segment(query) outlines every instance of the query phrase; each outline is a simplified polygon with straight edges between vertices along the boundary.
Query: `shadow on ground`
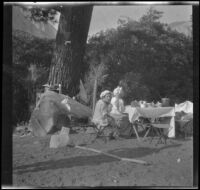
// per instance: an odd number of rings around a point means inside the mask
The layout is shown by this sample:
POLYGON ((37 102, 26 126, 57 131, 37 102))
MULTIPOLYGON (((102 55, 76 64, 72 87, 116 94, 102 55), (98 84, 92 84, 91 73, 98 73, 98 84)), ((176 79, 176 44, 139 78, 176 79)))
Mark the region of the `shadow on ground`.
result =
MULTIPOLYGON (((106 163, 118 161, 120 160, 101 154, 97 155, 85 156, 80 156, 68 158, 57 160, 51 160, 42 162, 38 162, 33 164, 18 166, 14 168, 13 167, 13 172, 19 174, 21 174, 29 172, 36 172, 48 170, 53 170, 63 168, 69 168, 81 166, 88 166, 99 165, 103 163, 106 163)), ((137 158, 142 157, 156 153, 164 149, 171 148, 179 146, 181 146, 181 144, 177 144, 173 145, 170 145, 159 148, 151 148, 145 147, 129 148, 116 149, 114 150, 108 152, 110 153, 121 157, 132 158, 137 158)))

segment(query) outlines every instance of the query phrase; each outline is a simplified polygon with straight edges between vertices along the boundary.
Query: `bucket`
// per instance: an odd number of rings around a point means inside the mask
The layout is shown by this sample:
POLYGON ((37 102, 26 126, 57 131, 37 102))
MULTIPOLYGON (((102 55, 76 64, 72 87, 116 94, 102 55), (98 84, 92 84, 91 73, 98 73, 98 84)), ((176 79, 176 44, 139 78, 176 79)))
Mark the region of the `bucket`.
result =
POLYGON ((170 105, 170 99, 168 98, 163 98, 161 99, 162 105, 162 107, 169 107, 170 105))

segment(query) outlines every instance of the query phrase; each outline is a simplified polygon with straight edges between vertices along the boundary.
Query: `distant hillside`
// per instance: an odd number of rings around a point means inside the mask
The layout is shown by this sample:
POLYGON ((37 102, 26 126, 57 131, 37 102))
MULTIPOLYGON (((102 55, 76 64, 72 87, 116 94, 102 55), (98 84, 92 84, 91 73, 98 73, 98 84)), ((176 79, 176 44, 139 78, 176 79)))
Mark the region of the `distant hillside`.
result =
POLYGON ((169 23, 169 27, 173 30, 175 30, 181 33, 183 33, 187 35, 187 36, 191 36, 192 34, 192 22, 188 21, 182 21, 180 22, 174 22, 170 24, 169 23))
POLYGON ((55 39, 56 37, 56 30, 52 25, 47 23, 48 24, 40 23, 36 23, 33 21, 32 21, 25 17, 25 13, 22 8, 21 8, 17 6, 13 6, 13 16, 12 14, 13 20, 12 24, 13 30, 18 30, 26 32, 32 35, 40 38, 55 39))
MULTIPOLYGON (((13 22, 12 27, 13 25, 13 30, 18 30, 26 32, 32 35, 40 38, 55 39, 56 37, 57 30, 56 29, 52 24, 46 23, 48 24, 40 23, 36 23, 33 21, 32 21, 25 17, 26 14, 23 9, 18 6, 13 6, 13 22)), ((188 21, 181 21, 177 22, 174 22, 169 24, 169 27, 173 30, 175 30, 181 33, 183 33, 190 36, 192 35, 192 22, 188 21)))

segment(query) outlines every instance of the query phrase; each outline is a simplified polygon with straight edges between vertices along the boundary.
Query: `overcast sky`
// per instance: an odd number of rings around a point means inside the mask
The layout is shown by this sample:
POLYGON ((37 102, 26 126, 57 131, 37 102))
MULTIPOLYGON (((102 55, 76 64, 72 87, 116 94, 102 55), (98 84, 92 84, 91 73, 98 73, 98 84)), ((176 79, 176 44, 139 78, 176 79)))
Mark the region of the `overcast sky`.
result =
MULTIPOLYGON (((120 17, 123 16, 129 17, 135 20, 137 20, 143 15, 144 15, 150 6, 150 5, 144 5, 103 5, 105 6, 95 5, 93 8, 92 16, 90 26, 89 32, 89 36, 90 36, 102 30, 105 30, 109 28, 113 28, 117 27, 117 22, 120 17)), ((166 5, 168 4, 162 5, 151 5, 156 9, 163 12, 163 16, 161 19, 161 21, 168 24, 173 22, 180 21, 189 21, 192 14, 192 2, 190 5, 188 1, 188 5, 166 5)), ((53 4, 49 2, 36 2, 38 3, 33 3, 36 4, 53 4)), ((60 3, 58 2, 54 2, 54 4, 58 4, 60 3)), ((53 26, 57 29, 57 24, 53 26)), ((25 3, 28 4, 34 4, 31 2, 29 3, 25 3)), ((60 2, 61 5, 63 3, 61 2, 60 2)))
MULTIPOLYGON (((138 20, 146 11, 150 6, 148 5, 139 6, 139 5, 125 5, 123 6, 94 6, 90 25, 89 34, 90 36, 100 31, 100 30, 104 30, 110 28, 116 27, 117 25, 117 21, 120 16, 127 16, 135 20, 138 20)), ((154 5, 154 7, 158 10, 163 12, 163 16, 161 20, 162 22, 167 23, 171 23, 177 21, 189 21, 190 19, 190 15, 192 15, 192 5, 154 5)))
MULTIPOLYGON (((147 11, 150 7, 150 5, 106 5, 102 6, 96 4, 93 8, 92 16, 89 31, 88 37, 89 37, 98 32, 102 30, 105 30, 111 28, 116 28, 117 26, 117 22, 119 18, 124 16, 129 17, 134 20, 137 20, 143 16, 147 11)), ((165 23, 170 23, 180 21, 189 21, 192 14, 192 5, 151 5, 152 6, 157 10, 163 12, 163 16, 160 20, 165 23)), ((57 29, 57 23, 55 26, 57 29)))

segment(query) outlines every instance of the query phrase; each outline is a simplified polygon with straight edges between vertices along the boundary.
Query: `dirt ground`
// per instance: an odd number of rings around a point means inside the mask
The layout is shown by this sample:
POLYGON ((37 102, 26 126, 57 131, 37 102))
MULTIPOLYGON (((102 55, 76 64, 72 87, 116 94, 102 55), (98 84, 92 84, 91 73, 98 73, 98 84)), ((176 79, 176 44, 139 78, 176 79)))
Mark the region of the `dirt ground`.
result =
POLYGON ((71 134, 70 136, 76 144, 87 144, 85 146, 113 154, 121 157, 132 158, 145 161, 149 163, 149 165, 144 165, 136 163, 119 160, 102 154, 70 147, 53 148, 49 148, 50 136, 42 138, 34 137, 30 135, 22 137, 18 136, 13 136, 13 186, 40 187, 66 187, 81 186, 79 187, 88 186, 92 187, 99 186, 164 186, 173 187, 177 186, 188 187, 192 187, 193 181, 193 140, 191 137, 186 139, 168 139, 166 144, 160 144, 156 145, 156 139, 153 140, 151 144, 149 140, 140 143, 136 138, 112 140, 106 143, 101 139, 97 139, 94 143, 90 144, 91 135, 83 133, 71 134))

